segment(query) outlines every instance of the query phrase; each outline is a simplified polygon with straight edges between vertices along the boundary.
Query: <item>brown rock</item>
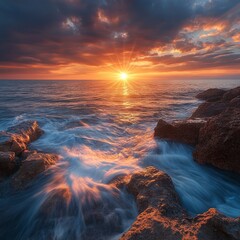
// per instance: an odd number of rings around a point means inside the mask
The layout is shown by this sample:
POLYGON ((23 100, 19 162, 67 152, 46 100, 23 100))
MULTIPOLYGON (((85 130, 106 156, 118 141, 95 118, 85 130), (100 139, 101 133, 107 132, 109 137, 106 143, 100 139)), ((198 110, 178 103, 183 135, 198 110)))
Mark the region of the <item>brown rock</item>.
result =
POLYGON ((40 211, 42 213, 48 217, 62 217, 62 216, 67 214, 67 212, 68 206, 71 200, 71 192, 68 186, 67 185, 65 186, 64 184, 64 186, 54 189, 50 192, 49 192, 47 197, 46 199, 42 205, 40 211))
POLYGON ((199 129, 204 125, 205 121, 204 120, 194 119, 196 120, 191 119, 183 121, 177 121, 172 124, 170 124, 160 119, 155 129, 154 136, 157 137, 168 140, 182 142, 188 144, 196 145, 198 141, 199 129))
POLYGON ((16 163, 15 162, 15 153, 13 152, 0 152, 0 176, 3 177, 10 175, 13 171, 15 167, 16 163))
POLYGON ((237 108, 233 109, 229 109, 221 114, 209 120, 205 125, 200 131, 199 138, 199 143, 196 148, 194 155, 197 162, 210 164, 221 169, 234 171, 236 172, 240 172, 240 116, 240 109, 237 108))
POLYGON ((230 101, 235 98, 238 97, 240 97, 240 87, 238 87, 227 91, 223 96, 223 101, 230 101))
POLYGON ((192 113, 191 119, 198 118, 207 118, 218 115, 219 114, 226 110, 228 106, 228 104, 224 102, 218 101, 220 102, 205 102, 200 105, 193 114, 192 113))
POLYGON ((24 150, 21 154, 21 158, 24 160, 29 156, 33 154, 36 154, 38 152, 35 150, 31 150, 33 151, 28 150, 24 150))
POLYGON ((11 180, 12 185, 15 189, 19 189, 23 188, 31 182, 34 178, 47 169, 52 165, 53 165, 57 162, 58 158, 58 156, 54 154, 34 153, 27 157, 27 159, 22 162, 22 166, 20 168, 12 178, 12 182, 11 180))
POLYGON ((207 101, 211 102, 213 101, 217 101, 221 99, 222 97, 226 92, 225 90, 214 88, 210 89, 209 89, 196 95, 196 98, 207 101))
POLYGON ((229 106, 235 108, 240 108, 240 97, 236 97, 234 98, 230 101, 229 106))
POLYGON ((18 125, 10 128, 5 132, 0 132, 0 151, 7 152, 12 151, 10 152, 15 152, 16 155, 18 155, 27 148, 27 144, 28 144, 33 141, 40 137, 43 132, 39 127, 37 122, 35 121, 28 121, 21 123, 18 125))
POLYGON ((201 214, 194 218, 189 218, 180 203, 172 182, 169 176, 163 172, 159 171, 153 167, 149 167, 132 175, 132 177, 123 178, 123 183, 125 183, 129 192, 135 196, 138 205, 139 215, 128 231, 122 235, 121 240, 157 240, 161 239, 168 240, 178 240, 182 239, 201 240, 240 239, 240 218, 235 219, 226 217, 218 213, 215 209, 211 209, 205 213, 201 214))
POLYGON ((38 124, 37 121, 26 121, 21 123, 16 126, 12 127, 7 130, 7 132, 12 134, 21 136, 21 137, 25 143, 33 142, 34 141, 40 137, 42 135, 43 131, 40 129, 38 124))

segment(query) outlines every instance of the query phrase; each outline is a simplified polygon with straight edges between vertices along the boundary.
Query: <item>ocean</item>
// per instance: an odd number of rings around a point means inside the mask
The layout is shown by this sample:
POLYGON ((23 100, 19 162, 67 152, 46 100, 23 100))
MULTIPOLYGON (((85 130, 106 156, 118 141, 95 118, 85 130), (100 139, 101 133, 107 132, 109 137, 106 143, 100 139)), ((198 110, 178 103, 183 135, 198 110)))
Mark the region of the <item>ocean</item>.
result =
POLYGON ((148 166, 154 166, 170 175, 183 205, 192 217, 211 208, 216 208, 225 215, 235 217, 240 215, 240 177, 208 166, 203 166, 195 163, 192 157, 193 147, 178 143, 173 143, 154 139, 153 134, 155 126, 160 118, 169 121, 188 118, 201 102, 195 98, 196 94, 209 88, 232 88, 240 85, 240 80, 204 80, 163 80, 95 81, 41 81, 23 80, 0 81, 0 131, 26 120, 37 120, 44 133, 41 138, 31 144, 30 149, 58 154, 62 157, 58 163, 36 179, 30 187, 22 191, 14 193, 10 191, 7 182, 0 186, 0 239, 117 239, 126 231, 137 216, 137 209, 134 199, 125 190, 121 191, 108 184, 114 177, 132 172, 148 166), (47 203, 58 189, 69 189, 71 196, 67 205, 55 204, 55 208, 47 209, 47 203))

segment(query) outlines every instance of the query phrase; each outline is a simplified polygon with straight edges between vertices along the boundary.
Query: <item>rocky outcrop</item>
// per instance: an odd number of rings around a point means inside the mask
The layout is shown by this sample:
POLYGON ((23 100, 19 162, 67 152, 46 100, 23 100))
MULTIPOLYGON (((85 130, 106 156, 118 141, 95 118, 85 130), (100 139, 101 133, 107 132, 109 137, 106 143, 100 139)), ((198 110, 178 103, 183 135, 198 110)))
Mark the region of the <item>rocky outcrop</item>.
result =
POLYGON ((195 151, 194 156, 197 162, 210 164, 221 169, 235 171, 240 173, 240 113, 240 109, 234 108, 236 109, 231 108, 219 115, 209 120, 201 129, 199 135, 199 142, 197 146, 195 151))
POLYGON ((14 169, 16 165, 15 158, 15 153, 13 152, 0 152, 0 178, 5 177, 13 173, 14 169))
POLYGON ((222 100, 224 101, 228 101, 228 102, 235 98, 240 96, 240 87, 238 87, 227 91, 223 96, 222 100))
MULTIPOLYGON (((203 240, 236 239, 240 239, 240 218, 235 219, 226 217, 218 212, 214 209, 209 209, 208 211, 193 218, 188 217, 185 211, 182 207, 179 200, 170 177, 166 174, 152 167, 149 167, 141 171, 135 173, 131 176, 123 177, 122 180, 123 184, 126 185, 128 191, 133 194, 137 202, 139 213, 138 217, 127 232, 122 235, 121 240, 157 240, 161 239, 168 240, 178 240, 182 239, 203 240)), ((119 178, 116 182, 118 186, 121 186, 119 178)))
POLYGON ((210 102, 213 101, 217 101, 221 99, 226 92, 226 91, 222 89, 212 88, 213 89, 209 89, 196 95, 196 98, 210 102))
POLYGON ((22 161, 22 165, 21 165, 19 170, 12 176, 11 183, 14 189, 21 189, 27 186, 31 181, 32 180, 41 173, 43 172, 51 166, 55 164, 59 158, 58 157, 58 156, 54 154, 38 153, 33 153, 26 158, 26 160, 22 161))
POLYGON ((210 101, 201 104, 188 120, 177 122, 170 124, 162 120, 159 121, 155 129, 154 136, 160 138, 194 145, 196 146, 196 150, 193 155, 195 160, 199 163, 204 164, 209 164, 224 170, 228 170, 240 173, 240 125, 240 87, 238 87, 227 91, 214 89, 210 89, 196 96, 210 101))
POLYGON ((38 123, 35 121, 25 121, 27 122, 23 122, 16 126, 10 128, 6 131, 0 132, 0 151, 7 152, 15 152, 16 155, 18 155, 26 149, 27 149, 27 145, 41 136, 43 132, 39 127, 38 123))
POLYGON ((198 141, 199 129, 204 125, 205 121, 196 119, 195 120, 177 121, 176 121, 172 124, 168 123, 161 119, 160 119, 156 127, 154 132, 154 136, 157 137, 168 140, 182 142, 187 144, 196 145, 198 141))
POLYGON ((207 101, 203 103, 202 103, 191 116, 191 119, 198 118, 207 118, 219 115, 221 113, 229 108, 240 108, 240 87, 238 87, 227 91, 220 89, 210 89, 198 94, 196 97, 202 99, 207 101))
POLYGON ((200 105, 193 114, 192 113, 191 119, 200 118, 207 118, 218 115, 219 114, 226 110, 228 108, 228 104, 225 102, 219 101, 217 102, 205 102, 201 104, 200 105))

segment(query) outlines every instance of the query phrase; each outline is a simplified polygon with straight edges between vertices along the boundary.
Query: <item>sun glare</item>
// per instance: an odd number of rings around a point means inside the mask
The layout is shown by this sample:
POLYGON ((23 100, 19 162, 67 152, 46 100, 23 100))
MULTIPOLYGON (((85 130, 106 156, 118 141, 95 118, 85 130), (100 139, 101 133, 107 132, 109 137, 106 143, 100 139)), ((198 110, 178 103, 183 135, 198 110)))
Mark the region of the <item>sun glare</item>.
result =
POLYGON ((120 79, 124 81, 126 81, 128 78, 128 74, 125 72, 121 72, 120 75, 120 79))

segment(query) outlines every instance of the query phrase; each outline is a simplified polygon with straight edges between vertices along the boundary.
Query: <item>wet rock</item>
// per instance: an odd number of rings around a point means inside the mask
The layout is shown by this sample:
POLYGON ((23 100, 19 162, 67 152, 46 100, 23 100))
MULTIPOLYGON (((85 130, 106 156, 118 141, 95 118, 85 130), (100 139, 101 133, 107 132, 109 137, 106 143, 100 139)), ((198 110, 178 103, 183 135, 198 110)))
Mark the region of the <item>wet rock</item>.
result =
POLYGON ((33 154, 36 154, 38 152, 35 150, 31 150, 33 151, 28 150, 24 150, 21 154, 22 155, 20 155, 23 160, 24 160, 29 156, 33 154))
POLYGON ((198 163, 203 163, 210 164, 221 169, 234 171, 240 173, 240 135, 240 109, 236 108, 232 109, 229 109, 221 114, 209 120, 201 129, 199 135, 199 143, 196 148, 194 155, 195 158, 198 163))
POLYGON ((200 105, 193 114, 192 113, 191 119, 198 118, 207 118, 218 115, 219 114, 226 110, 228 106, 228 104, 224 102, 218 101, 220 102, 205 102, 200 105))
POLYGON ((5 177, 13 173, 14 169, 16 165, 15 160, 15 153, 13 152, 0 152, 0 178, 5 177))
POLYGON ((218 212, 214 209, 210 209, 208 211, 193 218, 188 217, 181 205, 171 180, 167 174, 152 167, 148 167, 148 168, 133 174, 127 182, 125 177, 123 180, 129 192, 135 196, 138 205, 139 215, 128 231, 122 235, 121 240, 157 240, 162 239, 166 240, 195 239, 203 240, 236 239, 240 239, 240 218, 235 219, 226 217, 218 212))
POLYGON ((198 141, 199 129, 204 125, 205 121, 197 119, 193 120, 193 119, 182 121, 177 121, 172 124, 170 124, 160 119, 155 129, 154 136, 157 137, 168 140, 182 142, 188 144, 196 145, 198 141))
POLYGON ((26 160, 22 161, 22 164, 20 168, 12 178, 11 182, 13 187, 13 188, 18 189, 24 188, 26 186, 37 176, 41 173, 48 169, 51 165, 54 165, 57 161, 59 159, 57 155, 53 154, 38 153, 34 153, 34 154, 29 155, 26 160))
POLYGON ((67 212, 68 206, 71 200, 71 192, 68 186, 62 186, 64 187, 59 187, 49 192, 47 197, 43 204, 42 205, 40 210, 41 214, 43 214, 48 218, 59 218, 67 215, 67 212))
POLYGON ((12 151, 10 152, 15 152, 16 155, 18 155, 26 149, 28 144, 35 140, 41 136, 43 132, 39 127, 38 123, 35 121, 25 121, 27 122, 23 122, 16 126, 10 128, 6 131, 4 131, 0 132, 0 151, 7 152, 12 151))
POLYGON ((229 90, 224 94, 222 99, 224 100, 222 101, 230 101, 235 98, 238 97, 240 97, 240 87, 236 87, 236 88, 229 90))
POLYGON ((213 101, 217 101, 221 99, 222 97, 227 91, 222 89, 212 88, 213 89, 209 89, 196 95, 196 98, 210 102, 213 101))

